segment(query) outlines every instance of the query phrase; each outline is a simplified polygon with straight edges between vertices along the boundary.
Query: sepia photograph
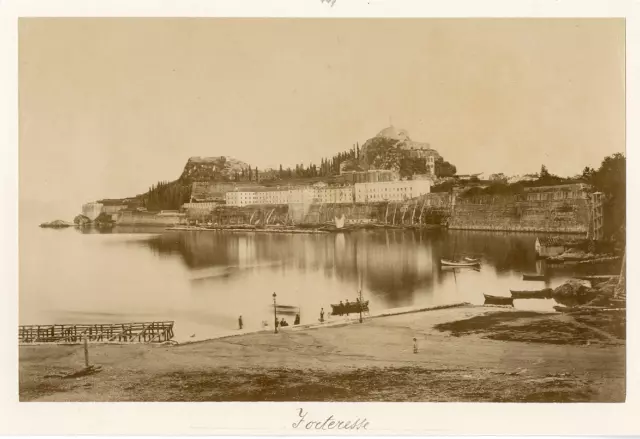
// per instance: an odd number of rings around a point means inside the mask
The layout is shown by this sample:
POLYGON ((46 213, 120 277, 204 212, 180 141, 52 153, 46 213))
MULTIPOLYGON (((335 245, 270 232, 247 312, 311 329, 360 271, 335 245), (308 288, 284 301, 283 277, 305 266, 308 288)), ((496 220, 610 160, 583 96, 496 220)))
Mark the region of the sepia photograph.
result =
MULTIPOLYGON (((18 97, 18 386, 20 402, 414 402, 623 403, 627 398, 625 18, 280 18, 20 17, 17 23, 18 97)), ((366 430, 368 419, 311 418, 303 409, 294 409, 287 427, 366 430)))

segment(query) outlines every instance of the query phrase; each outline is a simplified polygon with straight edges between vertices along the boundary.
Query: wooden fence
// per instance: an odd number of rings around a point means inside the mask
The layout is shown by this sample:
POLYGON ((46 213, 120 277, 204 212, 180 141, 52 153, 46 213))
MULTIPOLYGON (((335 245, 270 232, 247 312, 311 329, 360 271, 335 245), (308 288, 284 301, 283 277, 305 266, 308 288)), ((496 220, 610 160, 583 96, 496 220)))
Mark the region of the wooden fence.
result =
POLYGON ((19 343, 79 343, 86 339, 90 342, 148 343, 169 341, 173 338, 173 321, 163 321, 159 322, 128 323, 114 324, 83 324, 27 325, 19 326, 19 332, 18 337, 19 343))

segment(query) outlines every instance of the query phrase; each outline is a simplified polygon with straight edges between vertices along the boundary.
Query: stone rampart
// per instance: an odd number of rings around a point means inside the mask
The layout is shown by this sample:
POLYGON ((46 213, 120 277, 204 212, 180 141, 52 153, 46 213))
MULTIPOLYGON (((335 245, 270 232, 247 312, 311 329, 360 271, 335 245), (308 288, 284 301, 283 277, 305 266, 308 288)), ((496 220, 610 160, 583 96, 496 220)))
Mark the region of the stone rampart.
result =
MULTIPOLYGON (((448 193, 430 193, 408 201, 346 204, 312 203, 296 203, 277 205, 251 205, 242 207, 219 205, 198 216, 197 220, 222 225, 256 225, 293 224, 320 225, 333 222, 335 218, 344 216, 347 224, 370 223, 400 226, 414 226, 438 224, 446 224, 450 229, 586 234, 590 223, 590 201, 585 198, 550 200, 527 200, 522 194, 508 195, 480 195, 473 197, 454 196, 448 193)), ((117 224, 154 225, 178 224, 180 218, 158 216, 147 212, 119 212, 117 224)))
POLYGON ((527 201, 516 195, 503 195, 499 196, 480 196, 469 198, 457 197, 452 209, 448 227, 452 229, 477 230, 489 230, 586 234, 588 230, 590 205, 587 199, 570 199, 554 201, 527 201))
POLYGON ((133 211, 119 211, 116 220, 116 225, 126 225, 149 226, 170 226, 180 224, 185 220, 185 214, 159 214, 151 212, 133 211))

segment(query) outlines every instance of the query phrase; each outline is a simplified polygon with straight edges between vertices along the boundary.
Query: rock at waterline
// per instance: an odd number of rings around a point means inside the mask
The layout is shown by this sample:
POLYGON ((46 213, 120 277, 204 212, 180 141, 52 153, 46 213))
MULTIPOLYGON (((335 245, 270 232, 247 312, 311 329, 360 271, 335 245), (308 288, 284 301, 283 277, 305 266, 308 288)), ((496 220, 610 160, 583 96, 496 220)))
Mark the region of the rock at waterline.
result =
POLYGON ((73 225, 63 220, 53 220, 55 221, 47 222, 40 224, 40 227, 47 228, 61 228, 70 227, 73 225))
POLYGON ((87 216, 80 214, 74 218, 74 223, 81 226, 90 224, 92 222, 91 221, 87 216))
POLYGON ((594 299, 598 295, 596 291, 584 284, 585 282, 577 280, 570 280, 553 290, 553 298, 559 303, 569 306, 582 305, 594 299))

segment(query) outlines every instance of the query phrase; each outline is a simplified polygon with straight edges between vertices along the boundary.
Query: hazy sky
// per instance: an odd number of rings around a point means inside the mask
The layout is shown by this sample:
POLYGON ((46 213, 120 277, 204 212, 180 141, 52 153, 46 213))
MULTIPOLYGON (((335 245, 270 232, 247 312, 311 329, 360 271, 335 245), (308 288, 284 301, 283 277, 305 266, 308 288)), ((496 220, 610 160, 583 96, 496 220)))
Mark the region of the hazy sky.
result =
POLYGON ((38 215, 38 220, 71 219, 83 202, 105 197, 122 197, 142 193, 155 181, 177 179, 188 157, 230 155, 260 168, 314 162, 367 140, 392 122, 397 127, 407 129, 413 140, 428 142, 463 173, 479 172, 517 174, 537 171, 544 162, 552 173, 571 176, 587 165, 598 166, 603 156, 624 151, 624 20, 362 19, 22 19, 19 24, 20 214, 38 215))

